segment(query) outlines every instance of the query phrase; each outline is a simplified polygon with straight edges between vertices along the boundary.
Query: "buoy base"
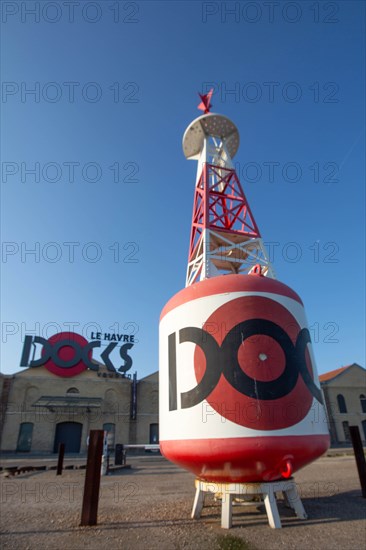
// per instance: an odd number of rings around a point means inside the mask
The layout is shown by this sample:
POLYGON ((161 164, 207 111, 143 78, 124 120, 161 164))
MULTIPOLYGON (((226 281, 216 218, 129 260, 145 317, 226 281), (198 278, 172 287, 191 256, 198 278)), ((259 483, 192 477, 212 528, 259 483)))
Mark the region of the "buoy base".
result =
POLYGON ((296 485, 295 481, 291 479, 285 481, 281 481, 265 483, 223 483, 207 482, 196 478, 195 482, 196 492, 191 517, 196 520, 200 517, 203 506, 206 493, 213 493, 220 496, 222 501, 221 516, 221 528, 228 529, 232 527, 232 505, 234 496, 248 497, 253 495, 260 496, 265 506, 269 524, 271 528, 281 528, 281 522, 278 510, 276 498, 276 493, 282 493, 287 505, 292 508, 298 518, 303 519, 307 519, 307 515, 302 504, 296 485))
POLYGON ((279 437, 266 434, 266 436, 227 438, 218 438, 194 440, 176 440, 168 441, 160 440, 160 448, 163 455, 169 460, 195 474, 198 479, 222 483, 272 482, 289 478, 292 474, 321 456, 329 448, 329 434, 296 436, 292 435, 279 437), (289 470, 287 461, 291 461, 291 472, 286 475, 289 470))

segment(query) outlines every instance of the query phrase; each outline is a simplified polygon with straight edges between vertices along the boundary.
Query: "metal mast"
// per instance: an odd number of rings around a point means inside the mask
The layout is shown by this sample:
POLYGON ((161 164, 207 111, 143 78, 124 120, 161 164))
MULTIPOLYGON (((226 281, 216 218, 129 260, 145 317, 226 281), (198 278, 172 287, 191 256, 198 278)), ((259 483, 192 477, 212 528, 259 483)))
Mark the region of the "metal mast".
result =
POLYGON ((194 120, 187 128, 183 137, 183 149, 186 159, 198 160, 187 271, 186 286, 208 278, 229 273, 248 274, 251 270, 260 268, 263 275, 276 278, 258 228, 236 173, 232 160, 239 148, 239 133, 234 123, 226 117, 218 114, 210 113, 212 90, 208 94, 200 96, 202 101, 198 108, 206 113, 194 120))

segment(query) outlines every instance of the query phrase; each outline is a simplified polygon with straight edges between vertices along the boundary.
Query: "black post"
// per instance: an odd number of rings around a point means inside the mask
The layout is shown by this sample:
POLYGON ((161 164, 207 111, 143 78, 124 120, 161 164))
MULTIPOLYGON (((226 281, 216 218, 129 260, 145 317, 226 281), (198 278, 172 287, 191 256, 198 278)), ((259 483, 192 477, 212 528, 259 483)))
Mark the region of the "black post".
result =
POLYGON ((55 475, 62 475, 63 463, 65 450, 65 446, 64 442, 59 444, 58 455, 57 474, 55 475))
POLYGON ((115 459, 114 464, 117 465, 122 465, 123 463, 123 445, 121 444, 116 444, 115 449, 115 459))
POLYGON ((349 426, 350 434, 354 451, 360 482, 362 493, 362 497, 366 499, 366 463, 362 443, 358 426, 349 426))
POLYGON ((99 494, 101 471, 101 463, 103 447, 104 431, 102 430, 90 430, 88 453, 84 489, 81 519, 81 526, 97 524, 97 514, 99 499, 99 494))

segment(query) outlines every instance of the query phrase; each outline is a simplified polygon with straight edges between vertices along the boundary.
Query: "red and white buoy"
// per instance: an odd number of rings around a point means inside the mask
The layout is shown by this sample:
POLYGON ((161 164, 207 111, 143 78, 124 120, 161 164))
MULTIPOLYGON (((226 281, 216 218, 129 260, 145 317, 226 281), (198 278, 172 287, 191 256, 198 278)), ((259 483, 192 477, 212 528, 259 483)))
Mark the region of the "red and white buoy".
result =
POLYGON ((221 482, 251 482, 287 479, 297 470, 320 456, 330 446, 325 412, 302 301, 294 291, 276 279, 257 226, 231 160, 238 148, 239 134, 234 124, 226 117, 210 113, 210 95, 201 97, 204 115, 192 122, 184 134, 183 149, 187 158, 198 160, 186 286, 164 306, 160 323, 160 448, 166 458, 193 472, 202 480, 221 482))

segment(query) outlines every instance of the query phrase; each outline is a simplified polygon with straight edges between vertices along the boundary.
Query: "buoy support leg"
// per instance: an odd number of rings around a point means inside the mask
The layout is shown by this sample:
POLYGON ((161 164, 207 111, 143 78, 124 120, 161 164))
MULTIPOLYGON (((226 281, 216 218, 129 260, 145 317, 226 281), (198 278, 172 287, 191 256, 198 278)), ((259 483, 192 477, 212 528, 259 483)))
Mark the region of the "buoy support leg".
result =
POLYGON ((304 508, 296 487, 295 483, 291 483, 289 487, 284 492, 286 496, 287 501, 291 507, 295 512, 297 517, 301 519, 307 519, 307 515, 304 508))
POLYGON ((277 505, 276 495, 272 487, 269 486, 264 494, 264 502, 268 519, 269 524, 271 528, 280 528, 282 527, 277 505))
POLYGON ((294 480, 258 483, 214 483, 196 479, 195 482, 196 492, 191 516, 194 520, 199 518, 204 504, 205 493, 221 494, 221 528, 228 529, 232 528, 232 500, 235 495, 260 495, 263 499, 269 524, 271 528, 280 528, 282 527, 276 499, 276 493, 282 493, 285 502, 295 513, 298 518, 303 519, 307 519, 307 515, 303 506, 294 480))
POLYGON ((230 492, 225 490, 222 494, 222 498, 221 519, 221 527, 225 529, 230 529, 232 526, 232 495, 230 492))
POLYGON ((201 514, 202 509, 204 504, 205 493, 201 490, 201 486, 199 481, 196 480, 196 490, 192 511, 191 518, 194 519, 199 519, 201 514))

